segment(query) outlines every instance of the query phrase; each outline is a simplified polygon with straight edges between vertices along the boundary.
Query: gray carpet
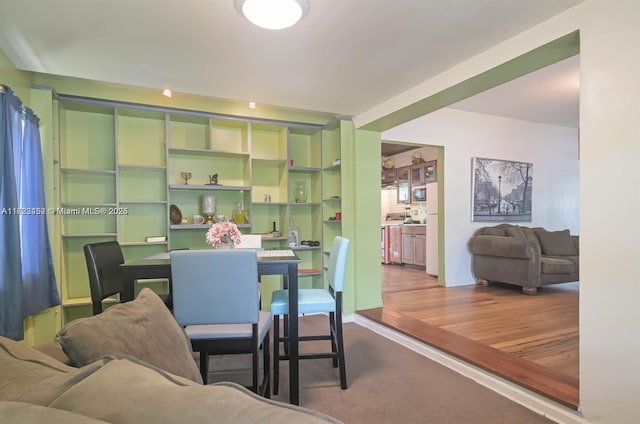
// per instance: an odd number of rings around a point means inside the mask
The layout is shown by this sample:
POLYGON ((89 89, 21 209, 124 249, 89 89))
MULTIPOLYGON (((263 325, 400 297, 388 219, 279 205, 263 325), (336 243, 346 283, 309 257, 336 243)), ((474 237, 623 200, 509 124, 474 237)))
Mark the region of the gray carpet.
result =
MULTIPOLYGON (((337 368, 332 368, 330 359, 319 359, 300 361, 300 405, 334 416, 347 424, 406 423, 471 423, 478 424, 515 423, 519 424, 540 423, 554 422, 505 398, 469 379, 388 339, 354 323, 344 325, 348 390, 341 390, 337 368)), ((248 385, 250 381, 250 357, 242 355, 232 355, 223 357, 212 357, 210 367, 210 381, 229 380, 248 385)), ((324 316, 317 315, 303 317, 300 322, 301 334, 319 334, 329 320, 324 316)), ((288 362, 281 363, 280 392, 274 399, 284 401, 288 400, 288 362)), ((301 345, 301 351, 323 351, 329 348, 328 342, 306 342, 301 345)))

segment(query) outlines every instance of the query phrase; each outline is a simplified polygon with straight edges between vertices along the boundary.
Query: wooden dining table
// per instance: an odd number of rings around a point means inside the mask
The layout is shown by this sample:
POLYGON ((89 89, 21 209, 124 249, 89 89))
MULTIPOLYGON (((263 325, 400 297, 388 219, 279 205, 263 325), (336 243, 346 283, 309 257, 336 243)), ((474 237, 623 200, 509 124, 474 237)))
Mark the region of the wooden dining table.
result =
MULTIPOLYGON (((293 250, 258 250, 257 254, 258 258, 258 275, 283 275, 284 284, 288 286, 289 300, 289 319, 284 321, 288 326, 289 348, 289 382, 290 404, 299 405, 299 351, 298 340, 299 334, 298 311, 298 267, 300 260, 293 250)), ((133 300, 135 296, 135 285, 137 280, 146 279, 168 279, 170 290, 172 286, 171 281, 171 263, 169 253, 165 252, 160 254, 136 260, 128 261, 120 265, 126 280, 125 289, 121 295, 121 301, 133 300)))

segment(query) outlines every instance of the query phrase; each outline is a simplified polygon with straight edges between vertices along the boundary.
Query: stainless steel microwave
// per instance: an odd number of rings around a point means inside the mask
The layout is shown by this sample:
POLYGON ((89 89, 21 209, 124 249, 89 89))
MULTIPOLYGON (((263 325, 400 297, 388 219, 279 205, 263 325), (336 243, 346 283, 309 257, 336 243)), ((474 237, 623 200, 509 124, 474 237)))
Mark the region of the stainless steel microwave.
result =
POLYGON ((421 186, 419 187, 413 187, 411 191, 411 199, 412 203, 415 202, 422 202, 426 201, 426 186, 421 186))

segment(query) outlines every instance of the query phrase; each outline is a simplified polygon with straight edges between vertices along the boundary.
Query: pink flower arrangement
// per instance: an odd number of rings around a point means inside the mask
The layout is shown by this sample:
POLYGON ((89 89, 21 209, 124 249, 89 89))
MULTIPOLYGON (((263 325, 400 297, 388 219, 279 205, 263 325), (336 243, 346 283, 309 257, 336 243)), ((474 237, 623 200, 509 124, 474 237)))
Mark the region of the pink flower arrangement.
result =
POLYGON ((219 247, 225 244, 233 243, 237 245, 241 242, 241 234, 236 224, 227 221, 223 221, 211 225, 211 226, 207 232, 205 238, 207 243, 215 247, 219 247))

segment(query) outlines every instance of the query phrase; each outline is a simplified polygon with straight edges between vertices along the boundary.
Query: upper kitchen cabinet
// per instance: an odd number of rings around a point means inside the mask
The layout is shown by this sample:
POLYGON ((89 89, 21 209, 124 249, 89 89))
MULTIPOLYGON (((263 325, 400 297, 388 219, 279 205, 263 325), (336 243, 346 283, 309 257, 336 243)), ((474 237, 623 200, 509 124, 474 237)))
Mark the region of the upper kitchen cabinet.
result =
POLYGON ((427 183, 436 182, 437 180, 437 174, 436 169, 437 165, 437 161, 432 161, 424 162, 411 165, 411 187, 416 187, 426 185, 427 183))
POLYGON ((385 187, 396 184, 397 171, 395 167, 390 169, 383 169, 381 177, 381 184, 384 188, 385 187))
POLYGON ((410 173, 411 167, 409 166, 397 168, 397 199, 398 203, 410 203, 410 173))

